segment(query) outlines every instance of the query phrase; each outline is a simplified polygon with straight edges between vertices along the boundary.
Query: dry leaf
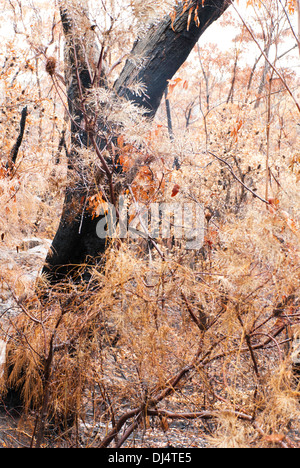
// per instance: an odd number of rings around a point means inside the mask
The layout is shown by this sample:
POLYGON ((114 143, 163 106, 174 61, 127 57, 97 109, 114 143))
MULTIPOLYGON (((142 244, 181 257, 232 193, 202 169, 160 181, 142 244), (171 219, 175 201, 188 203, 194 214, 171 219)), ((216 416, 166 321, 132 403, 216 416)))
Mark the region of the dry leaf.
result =
POLYGON ((269 204, 270 204, 275 207, 279 205, 279 200, 275 198, 269 198, 268 200, 269 204))
POLYGON ((172 192, 171 196, 174 197, 179 193, 180 187, 178 184, 175 184, 172 190, 172 192))

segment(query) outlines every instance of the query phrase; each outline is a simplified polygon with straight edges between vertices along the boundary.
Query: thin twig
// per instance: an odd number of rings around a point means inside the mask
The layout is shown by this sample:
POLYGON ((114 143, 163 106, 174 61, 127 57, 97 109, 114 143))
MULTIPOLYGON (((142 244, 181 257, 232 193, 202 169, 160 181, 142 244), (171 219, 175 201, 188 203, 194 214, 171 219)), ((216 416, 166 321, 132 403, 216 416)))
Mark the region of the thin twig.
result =
POLYGON ((249 25, 247 25, 247 24, 236 7, 233 1, 231 1, 231 4, 234 9, 245 27, 249 33, 253 40, 255 42, 261 53, 264 57, 266 61, 279 78, 285 87, 295 104, 299 112, 300 112, 300 105, 289 86, 284 78, 280 72, 269 59, 265 52, 260 45, 253 32, 249 25))
POLYGON ((237 176, 233 170, 231 165, 225 160, 221 158, 215 154, 210 151, 206 151, 206 152, 225 164, 229 169, 234 178, 248 191, 256 198, 257 198, 267 205, 269 205, 269 202, 257 194, 249 187, 237 176))
POLYGON ((188 311, 192 319, 196 324, 201 331, 207 330, 204 324, 197 318, 195 314, 183 291, 181 291, 181 296, 183 299, 186 305, 188 311))

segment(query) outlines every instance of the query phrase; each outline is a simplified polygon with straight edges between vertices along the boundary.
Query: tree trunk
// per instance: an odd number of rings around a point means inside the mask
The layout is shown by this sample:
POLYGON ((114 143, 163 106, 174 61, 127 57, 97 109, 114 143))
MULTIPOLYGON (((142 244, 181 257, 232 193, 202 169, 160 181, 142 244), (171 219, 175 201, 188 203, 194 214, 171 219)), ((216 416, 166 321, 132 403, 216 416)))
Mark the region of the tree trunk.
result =
MULTIPOLYGON (((43 270, 50 282, 54 283, 62 279, 69 273, 74 272, 78 274, 78 265, 92 263, 104 253, 107 243, 96 235, 96 227, 100 217, 93 218, 86 208, 88 197, 94 194, 87 185, 85 171, 80 172, 80 148, 90 146, 90 136, 82 124, 84 117, 83 101, 85 91, 90 88, 95 80, 91 75, 91 62, 86 58, 95 52, 96 48, 90 45, 89 50, 85 50, 86 39, 76 36, 77 32, 71 15, 65 8, 61 8, 61 17, 66 38, 65 67, 71 120, 72 146, 68 163, 70 185, 67 187, 61 220, 43 270)), ((185 12, 182 4, 176 7, 176 18, 174 22, 169 15, 159 23, 152 25, 144 36, 135 42, 131 55, 138 57, 145 57, 142 67, 137 67, 135 60, 127 60, 124 68, 114 86, 114 90, 118 96, 125 98, 142 107, 149 118, 154 118, 168 83, 187 58, 202 34, 214 21, 218 19, 231 4, 231 0, 205 0, 203 7, 201 0, 191 2, 190 8, 198 8, 198 21, 190 20, 191 11, 189 7, 185 12), (134 95, 129 89, 134 81, 142 82, 146 90, 143 96, 134 95)), ((101 65, 101 54, 97 65, 94 60, 93 69, 101 73, 100 86, 105 86, 105 79, 101 65)), ((99 147, 103 148, 105 141, 99 141, 99 147)), ((87 268, 84 273, 88 275, 87 268)))

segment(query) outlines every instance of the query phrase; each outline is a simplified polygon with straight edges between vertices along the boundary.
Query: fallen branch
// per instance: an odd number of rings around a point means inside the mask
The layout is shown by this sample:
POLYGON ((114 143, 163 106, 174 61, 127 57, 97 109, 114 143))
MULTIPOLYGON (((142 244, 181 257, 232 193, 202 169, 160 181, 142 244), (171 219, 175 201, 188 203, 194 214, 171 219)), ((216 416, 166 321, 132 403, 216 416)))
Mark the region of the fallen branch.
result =
MULTIPOLYGON (((114 427, 109 433, 101 442, 98 446, 98 448, 107 448, 112 441, 118 434, 126 422, 130 419, 140 414, 142 410, 141 408, 137 408, 135 409, 130 411, 126 413, 122 416, 114 427)), ((130 435, 128 433, 127 437, 130 435)), ((134 427, 131 429, 134 430, 134 427)), ((133 424, 132 422, 131 427, 133 424)))
POLYGON ((181 297, 182 297, 184 301, 188 311, 192 319, 195 323, 201 332, 206 330, 206 325, 203 323, 204 321, 198 318, 197 317, 194 312, 185 295, 182 291, 181 293, 181 297))
MULTIPOLYGON (((150 410, 152 409, 146 411, 149 416, 154 416, 165 417, 171 419, 211 419, 220 417, 222 411, 205 411, 195 412, 177 413, 165 410, 150 410)), ((239 419, 250 421, 252 420, 252 416, 245 413, 240 412, 236 411, 224 411, 225 414, 231 415, 239 419)))

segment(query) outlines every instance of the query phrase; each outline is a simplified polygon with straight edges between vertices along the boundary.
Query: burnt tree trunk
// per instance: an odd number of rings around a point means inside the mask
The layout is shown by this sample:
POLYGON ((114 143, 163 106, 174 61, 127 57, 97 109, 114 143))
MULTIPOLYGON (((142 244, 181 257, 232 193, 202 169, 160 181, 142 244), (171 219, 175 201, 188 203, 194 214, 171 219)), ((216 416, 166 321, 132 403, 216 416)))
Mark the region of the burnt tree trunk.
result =
MULTIPOLYGON (((69 156, 68 165, 70 184, 66 191, 64 205, 60 223, 43 270, 52 284, 64 278, 68 273, 78 271, 78 265, 92 263, 101 258, 107 243, 96 235, 96 228, 99 218, 93 218, 85 208, 86 199, 92 194, 87 186, 84 171, 80 172, 80 148, 90 146, 90 136, 82 124, 83 118, 82 99, 84 92, 92 86, 93 78, 86 57, 91 51, 82 50, 83 38, 76 38, 76 33, 68 11, 61 9, 61 16, 66 38, 65 70, 69 102, 69 110, 72 117, 71 127, 72 139, 72 148, 69 156)), ((190 9, 184 11, 182 3, 177 8, 177 13, 174 22, 169 15, 159 23, 150 27, 145 35, 136 41, 132 50, 132 56, 145 57, 142 67, 137 67, 134 60, 128 60, 114 86, 114 91, 119 97, 127 99, 142 107, 149 118, 154 118, 169 81, 185 61, 203 33, 214 21, 218 19, 231 4, 231 0, 206 0, 202 6, 202 0, 196 0, 190 5, 194 7, 198 6, 198 21, 189 21, 190 9), (129 89, 134 81, 142 82, 146 90, 143 96, 134 95, 129 89)), ((94 64, 100 75, 100 86, 106 86, 101 63, 101 54, 98 50, 99 62, 94 64)), ((105 141, 98 141, 100 148, 105 145, 105 141)))

